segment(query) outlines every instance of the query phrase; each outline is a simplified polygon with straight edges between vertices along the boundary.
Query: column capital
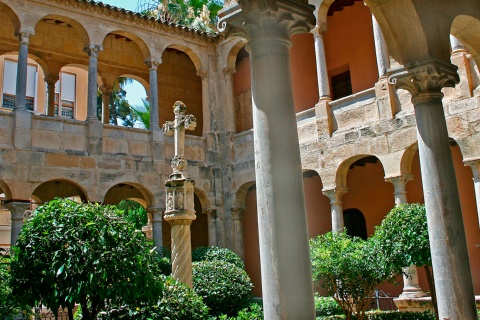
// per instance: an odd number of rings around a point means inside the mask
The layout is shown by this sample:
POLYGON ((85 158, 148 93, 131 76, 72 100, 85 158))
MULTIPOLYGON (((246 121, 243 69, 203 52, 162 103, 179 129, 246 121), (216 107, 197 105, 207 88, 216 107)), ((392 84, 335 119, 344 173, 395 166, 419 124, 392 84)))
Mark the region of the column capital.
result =
POLYGON ((217 210, 212 208, 210 209, 203 209, 202 213, 207 215, 209 219, 214 220, 218 219, 217 218, 217 210))
POLYGON ((25 216, 25 212, 30 210, 31 203, 26 201, 9 201, 5 203, 5 208, 9 210, 11 213, 12 220, 23 220, 25 216))
POLYGON ((235 220, 241 220, 242 218, 242 214, 245 209, 246 208, 238 207, 233 207, 232 209, 231 207, 232 219, 235 220))
POLYGON ((103 85, 99 87, 99 89, 102 94, 102 95, 106 95, 110 94, 113 90, 113 88, 111 87, 105 86, 103 85))
POLYGON ((236 68, 234 67, 227 67, 222 70, 223 72, 225 77, 232 77, 235 72, 236 74, 236 68))
POLYGON ((162 59, 155 58, 153 57, 148 57, 144 62, 150 70, 156 70, 158 66, 158 65, 162 64, 162 59))
POLYGON ((454 87, 459 81, 459 77, 457 71, 458 67, 452 64, 435 59, 427 59, 429 60, 420 61, 408 64, 398 69, 391 70, 393 74, 389 78, 389 83, 395 86, 396 89, 404 89, 410 92, 412 96, 412 101, 425 96, 428 100, 431 96, 431 94, 440 94, 440 100, 443 96, 441 90, 445 87, 454 87))
POLYGON ((29 44, 30 37, 34 35, 36 33, 32 30, 24 29, 19 29, 18 31, 17 29, 16 35, 18 36, 20 44, 29 44))
POLYGON ((273 0, 240 0, 232 3, 219 12, 219 22, 218 24, 220 32, 226 31, 228 35, 239 35, 251 40, 263 35, 268 35, 270 40, 272 36, 276 35, 287 39, 292 35, 299 33, 307 33, 312 29, 315 23, 315 18, 313 14, 314 6, 303 4, 290 0, 277 1, 273 0))
POLYGON ((323 36, 324 33, 328 30, 328 26, 326 23, 322 22, 317 22, 317 23, 314 28, 313 28, 311 32, 314 36, 314 37, 323 36))
POLYGON ((201 77, 202 81, 205 80, 209 79, 208 78, 209 73, 208 70, 200 70, 202 71, 197 71, 197 76, 201 77))
POLYGON ((103 50, 103 49, 102 45, 88 44, 84 49, 84 50, 89 56, 94 58, 98 58, 99 52, 103 50))
POLYGON ((322 190, 323 194, 327 196, 330 199, 330 203, 333 204, 340 204, 341 202, 341 198, 344 197, 342 196, 348 192, 348 188, 346 187, 334 187, 336 188, 326 190, 322 190))
POLYGON ((406 185, 409 181, 413 180, 413 175, 409 174, 401 174, 397 176, 395 176, 385 177, 385 181, 388 182, 392 183, 394 186, 394 190, 397 191, 404 191, 406 185))
POLYGON ((147 210, 148 213, 152 214, 152 222, 159 222, 163 221, 163 213, 165 210, 165 208, 161 207, 148 207, 147 210))
POLYGON ((480 159, 466 159, 463 161, 466 166, 470 166, 472 170, 473 174, 473 177, 474 181, 480 181, 480 159))
POLYGON ((48 84, 56 84, 56 83, 59 79, 59 74, 48 74, 44 76, 44 81, 48 84))

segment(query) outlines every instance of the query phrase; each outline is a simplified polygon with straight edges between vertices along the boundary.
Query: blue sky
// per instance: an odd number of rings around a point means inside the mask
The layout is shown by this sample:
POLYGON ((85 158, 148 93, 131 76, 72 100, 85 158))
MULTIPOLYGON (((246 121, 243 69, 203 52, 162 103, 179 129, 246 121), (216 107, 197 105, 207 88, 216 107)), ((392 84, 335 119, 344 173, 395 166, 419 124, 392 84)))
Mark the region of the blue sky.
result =
POLYGON ((138 2, 138 0, 98 0, 96 1, 101 2, 107 4, 113 5, 118 7, 127 9, 133 11, 137 8, 138 2))

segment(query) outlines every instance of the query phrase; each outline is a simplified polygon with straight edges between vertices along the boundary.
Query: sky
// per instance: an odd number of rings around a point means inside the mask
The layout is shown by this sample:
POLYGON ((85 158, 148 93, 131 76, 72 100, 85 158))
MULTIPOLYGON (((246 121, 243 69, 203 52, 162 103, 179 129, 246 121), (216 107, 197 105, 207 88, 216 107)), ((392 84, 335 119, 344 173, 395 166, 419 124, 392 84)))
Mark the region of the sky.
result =
POLYGON ((138 0, 96 0, 97 2, 101 2, 105 4, 108 4, 122 8, 133 11, 137 8, 138 2, 138 0))

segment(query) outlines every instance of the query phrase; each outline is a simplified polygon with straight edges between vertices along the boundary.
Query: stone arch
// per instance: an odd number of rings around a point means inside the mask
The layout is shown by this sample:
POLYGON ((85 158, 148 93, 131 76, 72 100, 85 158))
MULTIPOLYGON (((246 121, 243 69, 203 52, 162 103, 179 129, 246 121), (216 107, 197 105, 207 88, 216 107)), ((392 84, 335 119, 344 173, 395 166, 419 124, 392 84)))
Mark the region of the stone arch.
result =
POLYGON ((118 77, 123 77, 130 78, 134 80, 139 82, 144 88, 148 97, 149 94, 149 90, 150 86, 149 81, 144 78, 140 76, 132 74, 122 74, 118 77))
POLYGON ((39 28, 38 27, 40 22, 51 21, 55 24, 60 24, 62 23, 72 27, 79 33, 80 39, 84 45, 90 44, 90 37, 84 25, 79 22, 73 18, 61 15, 53 14, 48 14, 38 19, 38 20, 35 24, 35 29, 39 28))
POLYGON ((400 164, 400 169, 402 174, 410 174, 412 170, 412 163, 416 153, 418 150, 418 144, 419 143, 415 142, 404 150, 402 157, 401 155, 400 164))
POLYGON ((202 189, 195 187, 194 188, 194 193, 198 198, 200 202, 201 206, 203 210, 209 209, 213 209, 210 206, 210 202, 206 194, 202 189))
POLYGON ((458 38, 472 56, 479 67, 480 63, 480 20, 474 17, 467 15, 458 15, 453 21, 451 28, 451 34, 458 38))
MULTIPOLYGON (((194 65, 198 74, 204 71, 204 67, 201 59, 199 54, 191 48, 188 47, 184 45, 178 44, 169 44, 164 50, 164 51, 170 48, 173 49, 183 52, 188 55, 194 65)), ((163 51, 162 54, 163 56, 163 51)))
POLYGON ((113 30, 110 30, 105 36, 102 42, 103 43, 105 43, 105 41, 109 35, 114 35, 118 37, 122 37, 128 40, 128 41, 132 41, 136 44, 143 56, 144 60, 151 56, 151 51, 144 39, 133 33, 128 31, 117 29, 113 30))
POLYGON ((132 182, 122 182, 114 185, 109 188, 104 197, 104 204, 118 204, 122 200, 127 199, 136 201, 142 204, 146 208, 153 206, 153 194, 147 188, 140 184, 132 182))
MULTIPOLYGON (((43 59, 31 53, 28 54, 28 59, 32 60, 33 61, 38 64, 44 73, 44 74, 48 74, 48 73, 50 69, 47 62, 43 59)), ((2 56, 14 56, 18 57, 18 51, 10 51, 0 54, 2 56)))
POLYGON ((366 241, 367 238, 367 233, 366 220, 364 215, 359 209, 355 208, 351 208, 343 211, 344 221, 346 230, 348 235, 354 237, 359 237, 366 241))
POLYGON ((15 11, 8 5, 5 3, 1 1, 0 2, 0 12, 2 12, 6 14, 10 19, 13 24, 14 28, 15 31, 21 28, 21 23, 19 17, 15 11))
POLYGON ((359 154, 361 155, 356 155, 349 158, 345 160, 341 163, 337 169, 336 174, 335 180, 336 184, 336 187, 346 187, 347 185, 347 175, 348 171, 353 164, 358 161, 365 158, 373 157, 377 159, 382 165, 382 167, 385 167, 380 158, 374 155, 368 154, 359 154))
POLYGON ((227 68, 231 68, 235 69, 236 65, 237 56, 241 49, 245 47, 246 41, 243 39, 238 39, 229 49, 226 59, 226 66, 227 68))
POLYGON ((4 181, 0 179, 0 193, 3 193, 5 196, 5 200, 11 200, 12 198, 12 194, 9 187, 8 186, 4 181))
POLYGON ((237 190, 235 194, 234 205, 237 208, 245 209, 246 204, 245 203, 247 194, 250 189, 256 185, 256 181, 250 181, 245 183, 237 190))
POLYGON ((327 22, 327 14, 329 10, 330 7, 334 1, 335 0, 313 0, 315 1, 310 1, 311 4, 315 5, 315 7, 314 14, 317 20, 317 24, 326 24, 327 22))
POLYGON ((79 197, 82 202, 87 202, 88 200, 87 194, 84 188, 77 183, 69 180, 63 179, 54 179, 47 181, 40 184, 35 188, 31 195, 32 199, 36 199, 37 204, 41 204, 51 200, 57 197, 65 198, 72 197, 79 197))

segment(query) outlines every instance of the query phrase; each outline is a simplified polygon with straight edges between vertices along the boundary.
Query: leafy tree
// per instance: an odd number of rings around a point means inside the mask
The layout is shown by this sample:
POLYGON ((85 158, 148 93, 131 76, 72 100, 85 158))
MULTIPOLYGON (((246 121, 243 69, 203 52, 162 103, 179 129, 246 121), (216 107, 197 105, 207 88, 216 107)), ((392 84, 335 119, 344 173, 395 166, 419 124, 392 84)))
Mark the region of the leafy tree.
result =
POLYGON ((150 105, 148 101, 142 98, 143 106, 130 106, 131 109, 133 113, 136 117, 137 122, 141 123, 145 129, 149 129, 150 127, 150 105))
POLYGON ((149 301, 156 301, 162 292, 162 282, 159 276, 157 255, 153 246, 142 234, 118 215, 114 206, 103 206, 95 204, 80 204, 67 199, 55 199, 38 208, 29 220, 25 222, 14 252, 11 269, 12 276, 11 283, 13 294, 19 301, 33 307, 41 302, 54 312, 60 308, 68 308, 69 318, 73 319, 73 308, 76 303, 81 304, 83 319, 96 319, 98 313, 106 308, 108 304, 123 305, 131 305, 149 301))
POLYGON ((438 317, 435 289, 431 267, 432 265, 425 206, 421 204, 402 204, 393 208, 388 214, 382 222, 380 226, 377 226, 372 240, 377 242, 379 250, 387 258, 398 273, 402 273, 402 268, 412 265, 419 267, 424 267, 426 273, 433 304, 438 317))
MULTIPOLYGON (((131 107, 129 103, 126 99, 125 85, 133 82, 132 78, 122 77, 118 77, 113 86, 112 92, 110 94, 109 117, 110 124, 118 125, 118 119, 122 119, 122 125, 128 127, 133 127, 135 123, 136 119, 136 115, 132 112, 131 107)), ((102 109, 102 92, 98 90, 97 97, 97 116, 101 119, 102 109)))
POLYGON ((344 230, 343 234, 330 232, 310 240, 310 250, 314 282, 319 283, 327 293, 337 301, 348 319, 352 319, 352 313, 359 320, 364 319, 366 310, 371 303, 372 296, 375 289, 382 282, 392 279, 395 275, 387 261, 382 256, 377 254, 376 242, 355 237, 349 237, 344 230))
POLYGON ((116 207, 120 210, 121 214, 120 214, 124 219, 132 224, 136 230, 142 230, 143 226, 147 225, 148 221, 147 211, 141 204, 133 200, 123 199, 116 207))
POLYGON ((217 13, 223 6, 223 1, 217 0, 139 0, 138 6, 143 14, 154 17, 163 21, 167 21, 181 24, 194 29, 212 33, 216 31, 217 13))

